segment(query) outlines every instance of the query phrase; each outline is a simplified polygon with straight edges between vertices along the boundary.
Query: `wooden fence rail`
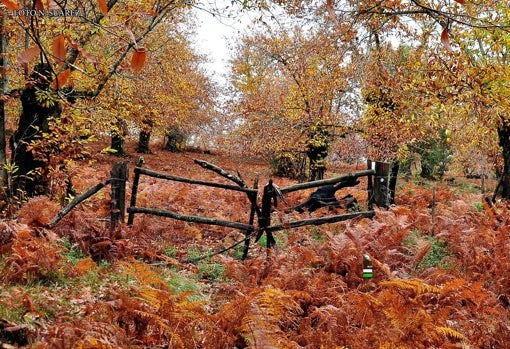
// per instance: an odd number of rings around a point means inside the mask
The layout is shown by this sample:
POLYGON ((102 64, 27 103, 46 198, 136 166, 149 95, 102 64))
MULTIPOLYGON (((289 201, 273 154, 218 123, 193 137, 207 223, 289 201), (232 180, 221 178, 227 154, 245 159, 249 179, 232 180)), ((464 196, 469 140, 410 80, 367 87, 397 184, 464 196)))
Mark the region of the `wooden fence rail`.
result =
MULTIPOLYGON (((311 225, 320 225, 352 219, 356 217, 373 217, 375 213, 372 209, 373 202, 381 207, 388 207, 394 198, 394 192, 396 177, 393 172, 395 165, 368 161, 369 169, 337 176, 332 178, 296 184, 281 188, 273 184, 271 179, 263 188, 261 206, 257 201, 259 193, 258 185, 259 179, 255 178, 252 189, 245 183, 240 174, 235 175, 203 160, 194 160, 194 162, 205 169, 210 170, 235 183, 235 185, 192 179, 158 172, 143 168, 144 158, 140 157, 135 167, 130 204, 127 209, 128 215, 128 225, 133 225, 135 214, 149 214, 166 217, 183 221, 203 224, 221 226, 238 229, 245 232, 245 239, 219 252, 225 251, 244 242, 243 259, 247 257, 251 238, 254 234, 256 242, 265 232, 267 239, 267 248, 273 247, 276 242, 271 234, 275 231, 311 225), (139 183, 141 175, 167 180, 181 182, 193 185, 200 185, 241 192, 245 193, 251 206, 248 224, 244 223, 192 215, 186 215, 167 210, 136 206, 139 183), (300 190, 338 184, 340 188, 356 185, 360 182, 352 180, 364 176, 368 178, 368 210, 316 218, 311 218, 271 225, 271 210, 273 203, 276 207, 278 200, 283 200, 283 195, 300 190), (254 223, 257 216, 257 224, 254 223)), ((77 205, 93 195, 110 183, 112 191, 112 197, 110 225, 112 232, 118 227, 118 223, 124 221, 125 203, 125 188, 128 175, 128 163, 124 161, 115 164, 111 172, 111 178, 89 189, 82 194, 77 196, 48 223, 48 227, 52 228, 77 205)))
POLYGON ((267 248, 273 247, 275 243, 272 233, 279 230, 310 225, 319 225, 347 220, 360 216, 367 217, 373 217, 371 187, 372 189, 372 176, 376 172, 372 169, 351 173, 327 179, 297 184, 282 188, 276 187, 270 179, 264 188, 260 207, 257 202, 258 192, 258 179, 254 180, 253 189, 249 188, 240 175, 235 175, 203 160, 193 160, 199 165, 206 169, 211 170, 237 184, 232 185, 208 181, 197 180, 158 172, 142 168, 143 158, 140 158, 135 168, 130 207, 128 207, 128 225, 133 225, 135 214, 149 214, 172 218, 182 221, 235 228, 245 232, 245 242, 243 254, 243 258, 247 257, 249 249, 250 237, 256 232, 256 242, 264 232, 267 236, 267 248), (167 180, 182 182, 194 185, 202 185, 247 193, 246 194, 251 206, 248 224, 243 223, 192 215, 185 215, 175 212, 166 210, 136 206, 136 201, 139 181, 141 175, 167 180), (304 219, 283 224, 271 225, 271 207, 272 201, 276 205, 278 199, 286 194, 294 191, 334 184, 364 176, 368 176, 368 184, 369 210, 325 217, 304 219), (255 225, 255 216, 257 216, 257 225, 255 225))

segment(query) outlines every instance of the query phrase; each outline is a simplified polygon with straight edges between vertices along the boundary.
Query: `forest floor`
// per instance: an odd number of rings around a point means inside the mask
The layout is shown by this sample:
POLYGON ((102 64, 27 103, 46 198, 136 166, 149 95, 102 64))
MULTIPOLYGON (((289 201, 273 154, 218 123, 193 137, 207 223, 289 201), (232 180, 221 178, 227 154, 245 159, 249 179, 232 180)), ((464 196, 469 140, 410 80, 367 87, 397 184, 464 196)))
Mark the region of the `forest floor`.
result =
MULTIPOLYGON (((265 249, 264 237, 258 242, 251 241, 248 260, 241 260, 243 244, 209 258, 201 258, 244 240, 244 233, 235 229, 210 226, 142 214, 136 215, 132 226, 109 227, 110 196, 108 187, 82 203, 51 229, 46 224, 62 209, 60 205, 44 197, 33 198, 22 207, 17 218, 0 222, 0 348, 428 348, 510 348, 510 336, 510 214, 506 203, 486 204, 478 181, 457 177, 454 181, 436 182, 399 178, 395 205, 387 209, 376 209, 375 218, 357 218, 343 222, 275 231, 276 248, 265 249), (373 263, 373 278, 363 278, 363 255, 369 255, 373 263)), ((136 205, 217 219, 248 223, 251 205, 244 193, 141 176, 136 205)), ((250 187, 258 176, 260 189, 271 177, 266 162, 226 154, 193 152, 172 153, 156 149, 153 154, 144 155, 144 168, 177 176, 231 184, 223 177, 194 163, 195 158, 204 160, 234 174, 239 174, 250 187)), ((78 164, 73 171, 73 181, 78 194, 109 178, 113 162, 129 161, 128 202, 133 178, 133 168, 139 156, 129 144, 125 159, 103 154, 99 145, 91 149, 91 159, 78 164)), ((285 222, 344 213, 342 209, 323 208, 311 213, 289 212, 291 207, 306 200, 313 189, 288 194, 271 215, 273 221, 285 222)), ((337 198, 352 193, 363 210, 367 204, 366 180, 355 187, 342 189, 337 198)), ((328 177, 367 169, 361 165, 337 165, 326 172, 328 177)), ((285 178, 272 178, 275 184, 283 188, 296 182, 285 178)), ((493 180, 484 184, 490 196, 495 184, 493 180)))

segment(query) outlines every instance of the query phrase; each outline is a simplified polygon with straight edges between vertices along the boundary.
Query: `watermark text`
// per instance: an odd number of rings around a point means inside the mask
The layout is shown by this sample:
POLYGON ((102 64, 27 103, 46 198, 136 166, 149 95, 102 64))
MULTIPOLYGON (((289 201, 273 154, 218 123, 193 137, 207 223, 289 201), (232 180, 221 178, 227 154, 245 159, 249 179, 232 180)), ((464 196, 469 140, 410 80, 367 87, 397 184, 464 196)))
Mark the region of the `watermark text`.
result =
POLYGON ((83 15, 80 9, 53 9, 45 10, 29 9, 24 8, 15 10, 11 11, 12 16, 25 17, 79 17, 83 15))

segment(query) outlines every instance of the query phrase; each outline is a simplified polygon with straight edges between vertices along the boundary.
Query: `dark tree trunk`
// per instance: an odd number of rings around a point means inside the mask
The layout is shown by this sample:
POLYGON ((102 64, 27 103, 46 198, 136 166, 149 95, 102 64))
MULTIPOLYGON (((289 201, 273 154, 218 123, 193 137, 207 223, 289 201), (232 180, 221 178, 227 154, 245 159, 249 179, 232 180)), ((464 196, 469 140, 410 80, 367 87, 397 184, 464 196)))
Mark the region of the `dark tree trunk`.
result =
POLYGON ((138 153, 142 153, 149 154, 151 153, 149 144, 150 142, 150 138, 151 134, 152 133, 148 132, 141 131, 139 135, 139 140, 137 150, 138 153))
POLYGON ((373 184, 371 188, 368 189, 372 191, 372 196, 371 201, 380 207, 388 208, 395 203, 395 193, 399 166, 398 162, 389 163, 381 162, 373 162, 368 159, 368 167, 371 168, 376 172, 373 179, 373 184))
POLYGON ((186 139, 185 135, 177 128, 171 128, 166 131, 165 136, 165 142, 164 149, 173 152, 177 152, 181 151, 181 149, 186 139))
POLYGON ((29 197, 46 193, 48 189, 46 175, 46 163, 41 155, 37 156, 28 148, 31 143, 39 140, 43 132, 48 132, 49 119, 52 117, 58 118, 61 113, 61 107, 59 101, 55 99, 39 100, 38 102, 37 95, 38 91, 49 91, 49 86, 51 73, 49 67, 45 64, 40 64, 35 67, 35 71, 29 78, 29 82, 25 88, 21 92, 20 98, 22 107, 22 111, 20 117, 18 127, 10 139, 11 157, 12 163, 19 169, 13 175, 12 181, 13 185, 11 194, 16 195, 21 191, 25 195, 29 197))
POLYGON ((150 138, 153 124, 151 120, 149 119, 145 119, 144 121, 143 119, 141 130, 139 136, 139 140, 137 150, 138 153, 142 153, 149 154, 151 153, 150 148, 150 138))
POLYGON ((397 179, 400 166, 399 162, 395 159, 391 166, 391 171, 389 183, 390 197, 390 204, 395 204, 395 198, 397 179))
MULTIPOLYGON (((7 78, 6 74, 7 60, 8 38, 6 33, 4 33, 4 20, 7 14, 4 10, 4 13, 0 15, 0 92, 3 96, 7 89, 7 78)), ((1 173, 1 184, 4 188, 8 186, 7 169, 4 165, 7 159, 6 148, 5 115, 5 102, 2 98, 0 101, 0 166, 2 166, 1 173)))
POLYGON ((114 123, 111 132, 111 148, 115 151, 114 155, 119 156, 125 156, 125 138, 127 134, 127 126, 125 120, 121 119, 122 118, 117 118, 114 123))
POLYGON ((504 163, 503 173, 502 173, 500 182, 501 188, 501 194, 502 198, 506 199, 510 198, 510 127, 504 124, 498 128, 499 145, 501 146, 504 163))

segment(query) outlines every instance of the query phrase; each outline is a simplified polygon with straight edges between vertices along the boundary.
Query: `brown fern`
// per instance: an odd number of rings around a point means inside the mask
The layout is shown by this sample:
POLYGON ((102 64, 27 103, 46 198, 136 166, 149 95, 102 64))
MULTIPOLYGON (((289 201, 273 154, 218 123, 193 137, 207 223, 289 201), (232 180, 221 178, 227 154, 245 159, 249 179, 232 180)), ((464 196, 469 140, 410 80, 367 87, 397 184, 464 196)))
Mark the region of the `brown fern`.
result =
POLYGON ((303 312, 298 303, 293 300, 291 296, 286 294, 280 290, 271 288, 265 288, 252 299, 250 309, 243 319, 242 331, 245 338, 252 348, 296 348, 296 343, 288 340, 286 336, 285 330, 288 330, 288 322, 292 323, 294 318, 300 315, 303 312))

